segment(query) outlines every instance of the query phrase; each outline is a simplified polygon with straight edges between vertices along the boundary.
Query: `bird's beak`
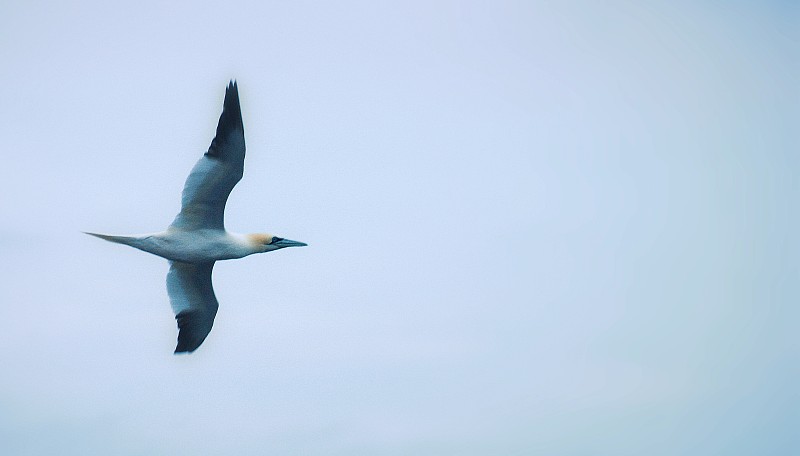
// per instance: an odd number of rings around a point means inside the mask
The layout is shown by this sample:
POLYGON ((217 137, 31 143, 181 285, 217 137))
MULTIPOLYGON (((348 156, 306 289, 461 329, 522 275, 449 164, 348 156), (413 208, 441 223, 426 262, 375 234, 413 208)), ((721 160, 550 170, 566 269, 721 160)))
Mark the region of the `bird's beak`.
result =
POLYGON ((288 247, 292 247, 307 246, 307 244, 302 242, 290 240, 288 239, 283 239, 272 244, 281 248, 288 247))

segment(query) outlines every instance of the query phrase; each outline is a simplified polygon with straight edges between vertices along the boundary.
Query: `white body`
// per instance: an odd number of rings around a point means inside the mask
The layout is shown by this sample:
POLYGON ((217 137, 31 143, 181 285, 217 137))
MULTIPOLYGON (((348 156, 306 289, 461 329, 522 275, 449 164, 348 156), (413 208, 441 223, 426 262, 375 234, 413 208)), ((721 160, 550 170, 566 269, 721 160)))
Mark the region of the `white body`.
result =
POLYGON ((167 231, 140 236, 129 236, 127 241, 121 242, 139 249, 151 253, 169 260, 190 263, 201 263, 240 258, 253 254, 273 250, 267 245, 256 245, 248 236, 214 229, 190 230, 168 229, 167 231))

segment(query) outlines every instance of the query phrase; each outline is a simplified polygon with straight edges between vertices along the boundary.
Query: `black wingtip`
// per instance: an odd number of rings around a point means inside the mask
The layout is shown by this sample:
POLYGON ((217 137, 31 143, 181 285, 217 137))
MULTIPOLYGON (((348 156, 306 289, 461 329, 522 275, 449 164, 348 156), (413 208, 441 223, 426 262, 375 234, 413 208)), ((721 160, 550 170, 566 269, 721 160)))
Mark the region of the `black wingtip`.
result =
POLYGON ((228 136, 235 132, 243 133, 243 124, 237 84, 236 80, 230 80, 226 89, 223 106, 223 111, 219 119, 215 136, 210 147, 206 153, 207 155, 219 158, 222 145, 226 140, 228 136))
MULTIPOLYGON (((197 311, 185 310, 175 316, 179 329, 177 345, 173 354, 192 353, 203 343, 211 329, 210 325, 203 324, 203 318, 199 316, 197 311)), ((213 323, 213 315, 211 320, 213 323)))
POLYGON ((199 344, 193 341, 192 342, 188 341, 180 340, 180 338, 174 351, 174 355, 183 354, 190 354, 196 350, 202 342, 199 344))
POLYGON ((232 125, 241 127, 241 111, 238 90, 238 86, 236 80, 231 80, 227 86, 224 100, 223 113, 223 117, 227 117, 232 123, 236 123, 238 119, 238 125, 232 125))

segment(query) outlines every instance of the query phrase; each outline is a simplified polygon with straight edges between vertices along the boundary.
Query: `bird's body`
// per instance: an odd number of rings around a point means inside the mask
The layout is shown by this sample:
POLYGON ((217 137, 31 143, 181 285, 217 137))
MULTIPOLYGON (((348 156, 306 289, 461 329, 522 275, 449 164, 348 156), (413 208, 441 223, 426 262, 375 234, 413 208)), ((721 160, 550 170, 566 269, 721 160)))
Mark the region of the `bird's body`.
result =
POLYGON ((165 231, 145 235, 123 236, 87 233, 108 241, 127 245, 170 260, 170 270, 167 276, 167 289, 179 328, 178 344, 175 353, 191 352, 198 348, 211 330, 218 306, 211 282, 211 272, 216 261, 240 258, 253 254, 306 244, 281 238, 268 234, 239 234, 227 232, 224 226, 224 211, 228 196, 243 175, 245 150, 243 126, 236 82, 231 82, 226 89, 223 112, 218 123, 216 135, 210 147, 193 168, 184 186, 181 211, 165 231))
POLYGON ((252 254, 265 252, 273 249, 265 250, 269 245, 260 244, 253 240, 252 236, 213 229, 185 230, 175 229, 171 229, 162 232, 131 236, 117 236, 86 233, 113 242, 127 245, 172 261, 195 263, 209 262, 241 258, 252 254))

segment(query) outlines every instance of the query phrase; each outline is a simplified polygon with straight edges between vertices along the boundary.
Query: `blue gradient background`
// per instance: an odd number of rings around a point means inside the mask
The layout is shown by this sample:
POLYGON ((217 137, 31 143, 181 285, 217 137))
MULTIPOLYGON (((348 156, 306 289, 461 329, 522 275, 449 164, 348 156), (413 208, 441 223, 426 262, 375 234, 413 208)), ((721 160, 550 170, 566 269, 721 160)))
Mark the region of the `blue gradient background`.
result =
POLYGON ((0 132, 3 162, 0 168, 0 450, 3 455, 800 455, 798 232, 799 6, 794 2, 225 2, 214 6, 183 2, 30 2, 0 5, 0 132), (248 146, 247 172, 228 203, 228 228, 238 232, 265 231, 308 242, 310 246, 218 264, 213 277, 221 305, 214 331, 195 355, 173 357, 176 329, 165 291, 166 261, 84 236, 80 230, 119 233, 157 231, 173 220, 185 176, 212 139, 226 82, 239 80, 248 146))

